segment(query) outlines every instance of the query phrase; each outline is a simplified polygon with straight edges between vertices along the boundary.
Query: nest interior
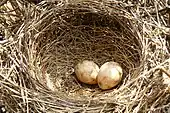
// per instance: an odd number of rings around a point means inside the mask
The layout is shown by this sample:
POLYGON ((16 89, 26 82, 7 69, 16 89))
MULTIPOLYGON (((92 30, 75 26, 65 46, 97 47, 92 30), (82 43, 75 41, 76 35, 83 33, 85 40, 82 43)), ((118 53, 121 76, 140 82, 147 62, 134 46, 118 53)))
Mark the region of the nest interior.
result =
MULTIPOLYGON (((53 90, 63 92, 67 95, 75 97, 85 97, 87 98, 93 95, 96 91, 100 91, 97 86, 88 85, 78 82, 75 76, 74 68, 77 63, 83 60, 92 60, 100 66, 108 61, 113 61, 117 62, 122 66, 124 75, 124 79, 129 77, 133 79, 133 73, 134 69, 140 66, 141 50, 141 42, 137 38, 135 34, 130 30, 129 22, 127 18, 115 15, 110 15, 104 11, 99 13, 89 7, 69 5, 63 9, 55 8, 46 12, 45 14, 41 15, 40 14, 41 20, 36 26, 34 22, 29 26, 35 26, 36 31, 31 29, 30 31, 32 38, 28 40, 30 43, 34 42, 32 46, 37 55, 34 61, 33 67, 37 66, 40 70, 36 70, 35 75, 38 79, 49 87, 53 90), (40 62, 39 66, 36 64, 40 62)), ((126 81, 123 79, 122 84, 126 81)), ((28 56, 32 54, 27 54, 28 56)))

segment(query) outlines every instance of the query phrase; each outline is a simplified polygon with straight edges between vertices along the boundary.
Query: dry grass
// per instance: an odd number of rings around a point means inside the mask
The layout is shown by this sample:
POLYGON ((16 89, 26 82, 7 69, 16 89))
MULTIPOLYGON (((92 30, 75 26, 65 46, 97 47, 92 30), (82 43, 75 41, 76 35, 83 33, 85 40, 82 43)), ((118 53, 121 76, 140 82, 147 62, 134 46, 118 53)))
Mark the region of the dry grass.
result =
POLYGON ((42 2, 37 5, 17 0, 13 0, 13 2, 9 2, 13 8, 6 8, 10 5, 3 4, 0 8, 0 23, 1 32, 7 41, 2 44, 0 50, 1 54, 0 65, 0 92, 2 95, 0 96, 1 104, 5 105, 7 110, 11 112, 92 112, 128 112, 166 112, 169 107, 170 102, 169 88, 164 79, 169 79, 169 66, 170 64, 168 46, 166 33, 168 28, 166 28, 167 15, 164 15, 158 11, 165 7, 165 2, 160 0, 153 2, 146 1, 135 3, 129 1, 128 3, 119 1, 94 1, 66 2, 62 1, 58 2, 42 2), (80 83, 75 77, 74 66, 80 61, 85 59, 92 60, 100 66, 105 62, 113 60, 120 63, 123 68, 124 73, 124 77, 120 85, 111 90, 105 91, 101 91, 97 86, 93 86, 80 83))

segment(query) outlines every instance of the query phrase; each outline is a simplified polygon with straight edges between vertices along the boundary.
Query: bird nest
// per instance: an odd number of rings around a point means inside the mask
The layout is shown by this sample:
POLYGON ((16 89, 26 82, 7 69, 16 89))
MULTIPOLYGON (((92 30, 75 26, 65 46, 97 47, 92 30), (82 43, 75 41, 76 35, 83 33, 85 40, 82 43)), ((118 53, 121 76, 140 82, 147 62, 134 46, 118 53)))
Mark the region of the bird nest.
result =
MULTIPOLYGON (((136 112, 159 111, 163 112, 167 109, 169 103, 168 99, 170 96, 168 92, 168 87, 163 82, 163 75, 167 76, 168 72, 165 68, 169 66, 169 60, 167 56, 169 52, 167 51, 166 40, 160 37, 164 36, 163 27, 156 27, 154 21, 149 21, 156 17, 151 17, 147 11, 142 13, 147 14, 142 18, 137 16, 139 12, 134 11, 135 6, 129 6, 125 3, 121 2, 105 1, 101 2, 97 1, 65 2, 42 2, 37 5, 17 1, 11 2, 12 5, 20 7, 20 10, 14 10, 16 15, 20 14, 20 16, 14 18, 13 15, 10 19, 2 18, 1 20, 7 21, 8 27, 3 24, 0 26, 5 29, 6 42, 4 42, 1 48, 1 58, 0 91, 2 94, 0 98, 2 100, 1 104, 5 106, 7 110, 14 112, 54 112, 110 112, 136 112), (123 79, 119 85, 110 90, 103 91, 96 85, 90 85, 84 84, 78 81, 75 75, 74 70, 75 65, 82 60, 91 60, 100 66, 108 61, 114 61, 119 63, 123 69, 123 79)), ((11 17, 6 13, 2 13, 6 16, 11 17)), ((150 10, 149 6, 146 10, 150 10)))

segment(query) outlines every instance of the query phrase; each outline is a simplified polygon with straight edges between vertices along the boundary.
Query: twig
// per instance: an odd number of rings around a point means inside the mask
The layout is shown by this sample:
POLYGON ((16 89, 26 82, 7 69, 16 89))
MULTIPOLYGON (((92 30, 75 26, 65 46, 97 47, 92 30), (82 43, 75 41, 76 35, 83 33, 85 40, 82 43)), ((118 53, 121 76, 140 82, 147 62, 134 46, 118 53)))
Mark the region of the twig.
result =
POLYGON ((160 71, 164 73, 170 78, 170 73, 164 68, 162 67, 157 69, 161 70, 160 71))

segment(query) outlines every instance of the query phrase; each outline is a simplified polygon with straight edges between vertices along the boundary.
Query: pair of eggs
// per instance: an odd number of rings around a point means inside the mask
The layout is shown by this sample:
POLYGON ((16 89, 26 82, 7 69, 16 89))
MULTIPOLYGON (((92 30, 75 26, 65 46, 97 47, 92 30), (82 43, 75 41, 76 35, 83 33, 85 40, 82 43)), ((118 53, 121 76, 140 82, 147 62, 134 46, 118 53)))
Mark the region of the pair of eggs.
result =
POLYGON ((119 84, 122 78, 123 72, 121 67, 118 63, 114 62, 108 62, 104 63, 99 69, 99 66, 92 61, 85 60, 79 63, 75 66, 75 72, 78 79, 80 81, 87 84, 98 84, 100 88, 104 90, 113 88, 114 87, 119 84))

